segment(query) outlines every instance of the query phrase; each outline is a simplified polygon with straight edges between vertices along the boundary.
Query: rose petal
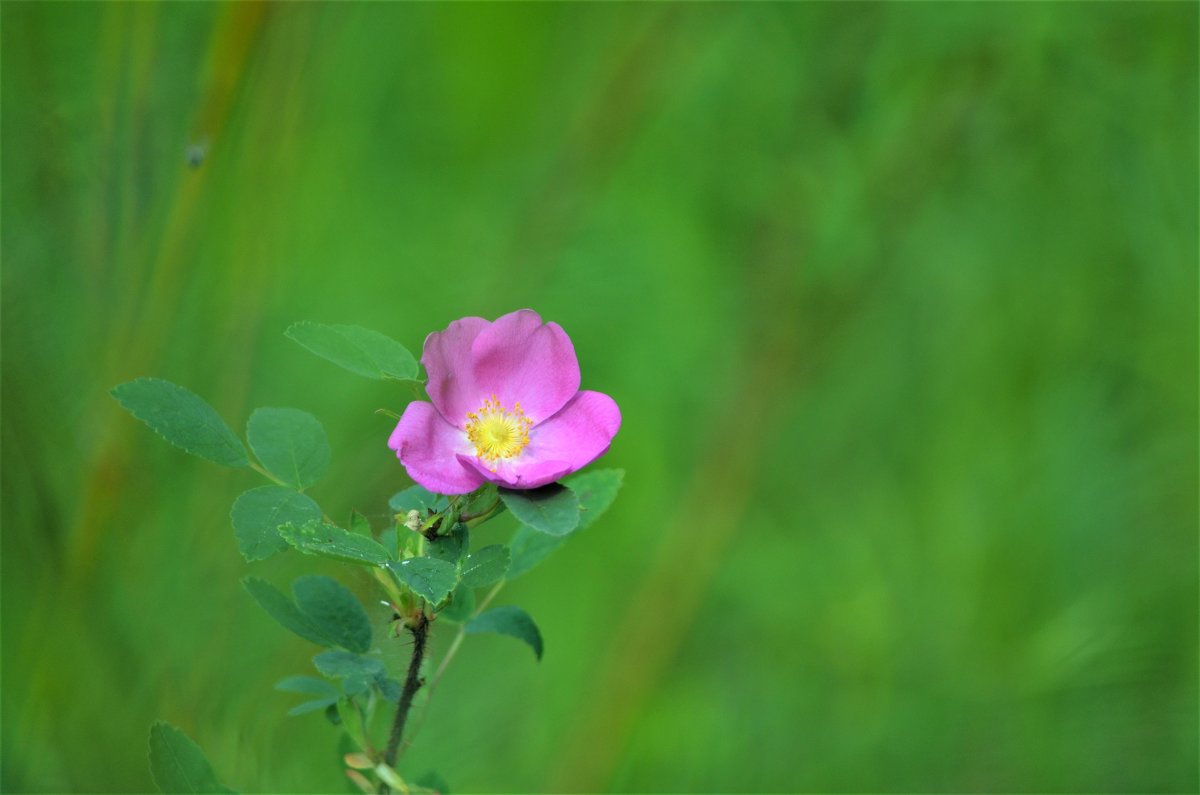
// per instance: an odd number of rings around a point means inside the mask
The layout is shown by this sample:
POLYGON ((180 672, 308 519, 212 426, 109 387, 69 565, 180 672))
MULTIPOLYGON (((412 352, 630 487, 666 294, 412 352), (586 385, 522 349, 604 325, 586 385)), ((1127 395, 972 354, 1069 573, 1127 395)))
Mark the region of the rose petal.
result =
POLYGON ((475 384, 472 362, 472 345, 480 333, 491 325, 487 320, 477 317, 466 317, 452 322, 444 331, 430 333, 425 340, 421 360, 428 376, 426 390, 433 404, 446 420, 457 427, 464 426, 467 413, 478 409, 481 403, 490 393, 482 394, 475 384))
POLYGON ((585 466, 606 452, 621 423, 620 411, 611 397, 595 391, 581 391, 560 411, 548 420, 531 429, 529 443, 516 458, 487 463, 474 456, 473 449, 457 456, 459 461, 487 480, 510 488, 529 489, 550 483, 585 466))
POLYGON ((512 461, 496 461, 490 465, 495 467, 495 471, 489 470, 489 465, 475 456, 461 454, 457 456, 459 463, 488 481, 510 489, 531 489, 553 482, 575 470, 566 461, 522 461, 523 455, 512 461))
POLYGON ((484 483, 476 471, 466 469, 457 462, 457 453, 474 451, 464 431, 449 424, 432 404, 421 401, 409 402, 387 445, 394 450, 409 475, 414 481, 432 492, 451 495, 469 493, 484 483))
POLYGON ((483 398, 495 394, 503 406, 511 410, 519 401, 524 412, 536 424, 545 421, 562 408, 577 392, 580 382, 580 373, 574 348, 567 334, 555 323, 544 323, 535 311, 524 309, 501 317, 477 334, 472 344, 473 380, 483 398))
POLYGON ((539 461, 556 460, 569 462, 573 471, 580 469, 605 453, 621 425, 621 413, 614 400, 606 394, 586 390, 580 392, 555 415, 530 431, 530 442, 522 452, 521 457, 539 461))

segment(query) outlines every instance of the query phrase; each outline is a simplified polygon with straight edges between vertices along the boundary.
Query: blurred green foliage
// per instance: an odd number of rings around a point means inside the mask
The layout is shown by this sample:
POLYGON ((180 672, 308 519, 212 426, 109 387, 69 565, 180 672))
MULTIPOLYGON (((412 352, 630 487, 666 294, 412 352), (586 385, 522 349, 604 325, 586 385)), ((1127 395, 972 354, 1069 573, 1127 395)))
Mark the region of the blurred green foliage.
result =
MULTIPOLYGON (((336 518, 357 508, 379 525, 406 476, 384 443, 410 392, 348 375, 283 338, 293 320, 367 325, 419 349, 424 335, 460 316, 534 307, 573 335, 587 387, 615 395, 625 424, 604 464, 627 469, 626 486, 612 511, 499 599, 529 607, 547 639, 542 663, 512 640, 473 635, 441 686, 402 768, 413 776, 433 767, 458 791, 1195 791, 1197 787, 1197 4, 1189 3, 479 5, 4 3, 1 7, 3 202, 3 790, 98 792, 148 790, 147 731, 157 717, 180 726, 205 748, 220 779, 244 791, 344 791, 330 728, 318 714, 284 718, 295 697, 270 689, 282 676, 311 673, 312 646, 273 625, 237 582, 250 571, 283 586, 314 563, 290 554, 249 566, 239 557, 227 516, 233 497, 260 481, 198 461, 162 443, 107 396, 113 384, 149 374, 189 386, 239 428, 255 405, 297 406, 322 418, 334 448, 333 466, 313 495, 336 518)), ((384 644, 391 670, 403 670, 406 648, 384 644)), ((368 576, 346 584, 371 599, 368 576)))

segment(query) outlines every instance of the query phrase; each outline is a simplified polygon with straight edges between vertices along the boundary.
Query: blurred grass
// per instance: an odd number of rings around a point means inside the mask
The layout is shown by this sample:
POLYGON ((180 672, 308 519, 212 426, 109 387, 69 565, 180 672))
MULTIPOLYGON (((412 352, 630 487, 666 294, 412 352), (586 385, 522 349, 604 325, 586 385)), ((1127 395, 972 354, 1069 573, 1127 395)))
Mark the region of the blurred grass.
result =
POLYGON ((438 768, 456 791, 1195 791, 1197 787, 1197 7, 1193 4, 158 5, 7 2, 0 6, 3 174, 3 740, 0 781, 5 792, 148 790, 145 739, 155 717, 179 724, 205 747, 223 779, 243 791, 342 791, 330 730, 319 717, 283 719, 289 700, 270 684, 307 668, 312 648, 270 624, 236 583, 249 570, 280 583, 312 565, 287 556, 248 568, 233 546, 227 507, 254 479, 183 456, 124 415, 105 393, 114 383, 149 373, 191 386, 238 426, 255 405, 296 405, 322 417, 335 448, 334 472, 313 494, 334 517, 357 507, 383 522, 386 497, 407 481, 384 444, 390 425, 374 408, 401 409, 409 395, 338 372, 281 337, 293 319, 362 323, 419 348, 423 335, 456 317, 532 306, 573 334, 587 386, 614 394, 626 421, 606 463, 629 471, 613 513, 502 597, 530 608, 548 640, 542 665, 506 639, 473 638, 446 679, 404 769, 438 768), (204 141, 209 156, 190 170, 184 148, 204 141))

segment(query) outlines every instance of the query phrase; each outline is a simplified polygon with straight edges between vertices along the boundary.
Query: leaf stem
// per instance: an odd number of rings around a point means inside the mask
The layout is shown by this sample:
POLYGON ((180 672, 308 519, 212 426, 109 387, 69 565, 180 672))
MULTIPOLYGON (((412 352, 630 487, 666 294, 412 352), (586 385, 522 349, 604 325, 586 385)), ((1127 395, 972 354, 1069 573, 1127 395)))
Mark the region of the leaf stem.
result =
POLYGON ((277 485, 283 486, 289 488, 293 488, 293 487, 277 478, 256 462, 251 460, 249 463, 249 467, 262 475, 277 485))
POLYGON ((429 693, 431 698, 433 692, 448 666, 456 654, 466 635, 466 625, 469 621, 482 613, 504 585, 504 581, 500 580, 478 604, 468 619, 461 624, 453 641, 445 656, 430 681, 429 693))
POLYGON ((408 714, 416 693, 423 683, 419 672, 424 655, 428 631, 429 621, 422 610, 417 616, 415 625, 410 628, 414 641, 412 654, 406 678, 398 704, 395 718, 385 753, 384 762, 394 769, 408 714))
MULTIPOLYGON (((250 468, 259 473, 277 485, 303 493, 303 489, 297 489, 292 485, 280 480, 273 475, 259 464, 251 460, 248 464, 250 468)), ((325 522, 332 525, 337 525, 328 515, 322 512, 322 517, 325 522)))
POLYGON ((459 521, 468 522, 479 520, 479 524, 488 519, 501 507, 502 502, 498 497, 495 502, 486 509, 477 513, 464 513, 459 516, 459 521))

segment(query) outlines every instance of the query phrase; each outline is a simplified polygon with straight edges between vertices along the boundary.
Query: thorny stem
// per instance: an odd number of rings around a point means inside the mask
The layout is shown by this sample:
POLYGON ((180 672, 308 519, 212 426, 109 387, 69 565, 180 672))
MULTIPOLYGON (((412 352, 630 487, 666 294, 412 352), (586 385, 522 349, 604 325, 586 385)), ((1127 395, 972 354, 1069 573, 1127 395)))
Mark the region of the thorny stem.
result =
POLYGON ((414 640, 412 654, 406 678, 398 704, 395 718, 385 753, 384 761, 390 768, 395 765, 408 714, 411 708, 414 696, 423 683, 419 673, 424 654, 429 624, 427 617, 421 612, 417 616, 415 625, 410 629, 414 640))
MULTIPOLYGON (((464 641, 466 634, 466 620, 460 626, 445 655, 429 682, 426 701, 418 717, 413 733, 418 732, 424 722, 434 692, 443 675, 464 641)), ((471 618, 479 615, 495 597, 504 585, 504 581, 500 580, 479 603, 473 612, 471 618)))

